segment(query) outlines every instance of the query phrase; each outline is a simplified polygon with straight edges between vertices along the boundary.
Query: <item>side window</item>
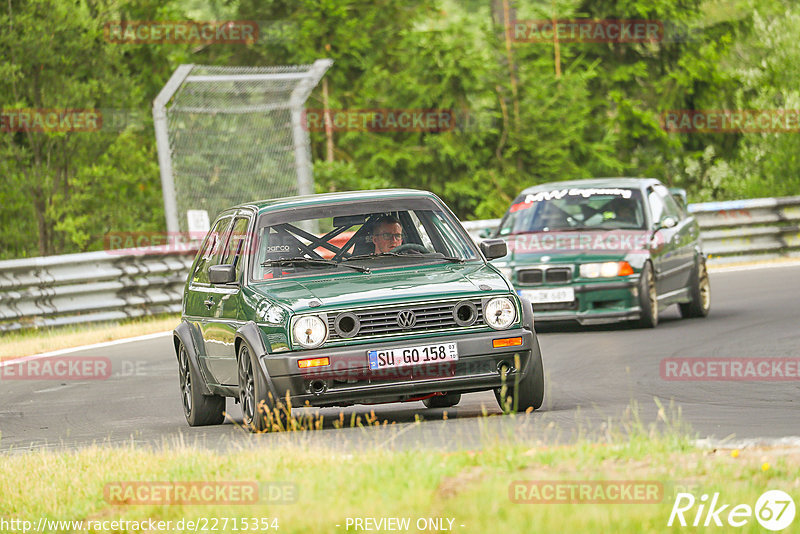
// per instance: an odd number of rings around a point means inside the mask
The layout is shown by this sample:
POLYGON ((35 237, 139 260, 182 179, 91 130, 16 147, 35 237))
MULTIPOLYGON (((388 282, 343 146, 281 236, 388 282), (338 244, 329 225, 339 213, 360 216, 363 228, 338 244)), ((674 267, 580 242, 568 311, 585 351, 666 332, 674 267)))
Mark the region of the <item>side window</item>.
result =
POLYGON ((656 191, 650 189, 648 193, 648 203, 650 208, 653 224, 658 223, 664 217, 665 207, 662 198, 656 191))
POLYGON ((218 264, 226 235, 232 219, 230 216, 217 221, 210 233, 208 234, 192 277, 192 283, 208 284, 208 270, 209 266, 218 264))
POLYGON ((221 264, 230 264, 236 261, 236 279, 238 280, 244 265, 246 263, 244 255, 244 247, 249 223, 249 219, 244 217, 237 217, 234 221, 228 244, 225 248, 221 264))
POLYGON ((685 218, 689 216, 687 207, 683 199, 679 196, 671 195, 678 207, 681 215, 681 218, 685 218))
POLYGON ((677 222, 681 221, 684 217, 682 215, 682 211, 675 199, 672 195, 668 193, 664 198, 665 212, 668 215, 674 218, 677 222))

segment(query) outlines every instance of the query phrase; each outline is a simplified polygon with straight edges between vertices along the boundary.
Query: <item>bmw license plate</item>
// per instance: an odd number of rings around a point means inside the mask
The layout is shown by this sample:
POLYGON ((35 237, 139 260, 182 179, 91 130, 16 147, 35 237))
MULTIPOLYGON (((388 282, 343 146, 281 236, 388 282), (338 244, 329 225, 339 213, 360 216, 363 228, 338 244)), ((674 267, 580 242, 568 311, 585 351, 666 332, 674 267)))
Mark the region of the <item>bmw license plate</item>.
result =
POLYGON ((376 370, 388 368, 430 364, 458 360, 457 345, 454 341, 453 343, 433 344, 391 349, 373 350, 368 351, 369 370, 376 370))
POLYGON ((575 301, 575 295, 574 288, 570 287, 564 287, 562 288, 527 290, 520 290, 519 294, 528 298, 533 304, 542 303, 567 303, 575 301))

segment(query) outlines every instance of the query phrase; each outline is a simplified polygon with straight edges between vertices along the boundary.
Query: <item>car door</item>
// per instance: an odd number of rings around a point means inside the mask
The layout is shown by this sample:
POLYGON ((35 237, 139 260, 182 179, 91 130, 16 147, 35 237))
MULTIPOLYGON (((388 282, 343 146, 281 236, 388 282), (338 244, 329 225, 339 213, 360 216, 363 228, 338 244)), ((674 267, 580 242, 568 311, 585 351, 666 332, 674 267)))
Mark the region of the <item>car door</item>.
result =
POLYGON ((208 349, 205 340, 205 330, 208 319, 212 313, 213 301, 215 294, 208 278, 208 268, 219 263, 230 226, 233 220, 232 213, 218 217, 203 244, 194 267, 187 286, 184 307, 184 318, 200 331, 203 342, 199 353, 200 364, 204 373, 209 373, 208 380, 213 383, 220 383, 213 369, 209 364, 208 349))
POLYGON ((206 348, 207 363, 219 384, 236 385, 238 381, 235 348, 235 333, 244 324, 241 306, 241 290, 242 276, 245 270, 245 247, 251 221, 250 213, 240 211, 234 217, 217 265, 236 264, 236 278, 233 283, 223 284, 209 284, 206 303, 209 312, 203 323, 203 336, 206 348))
POLYGON ((663 196, 651 186, 647 190, 647 198, 650 215, 652 236, 650 248, 656 282, 656 289, 659 297, 677 289, 679 285, 675 276, 676 270, 681 263, 678 253, 677 228, 673 226, 668 228, 662 226, 664 221, 668 218, 663 196))
POLYGON ((688 286, 694 263, 694 244, 697 238, 697 228, 692 219, 688 218, 673 196, 666 187, 656 185, 655 189, 662 197, 665 208, 665 215, 673 218, 676 222, 672 239, 674 243, 672 270, 669 275, 672 280, 671 285, 671 291, 678 291, 688 286))

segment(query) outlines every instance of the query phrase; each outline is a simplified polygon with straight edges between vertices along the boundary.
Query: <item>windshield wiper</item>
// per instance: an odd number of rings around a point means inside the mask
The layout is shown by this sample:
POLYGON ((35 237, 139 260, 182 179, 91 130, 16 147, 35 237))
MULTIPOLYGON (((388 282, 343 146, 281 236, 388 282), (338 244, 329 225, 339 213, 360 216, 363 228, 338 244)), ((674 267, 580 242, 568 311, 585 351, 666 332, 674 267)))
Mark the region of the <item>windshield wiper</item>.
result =
POLYGON ((372 259, 387 256, 403 257, 407 256, 398 253, 390 252, 385 252, 378 254, 363 254, 351 256, 342 260, 344 262, 355 260, 372 259))
POLYGON ((553 228, 534 230, 521 231, 512 233, 506 235, 520 235, 538 233, 544 233, 569 232, 577 231, 598 230, 607 230, 607 228, 588 226, 575 226, 573 227, 553 228))
POLYGON ((371 272, 370 268, 353 265, 349 265, 331 260, 300 257, 295 257, 291 258, 285 258, 268 260, 261 263, 261 267, 281 266, 303 264, 310 265, 331 266, 335 267, 342 266, 350 268, 359 272, 367 273, 371 272))
POLYGON ((452 257, 441 255, 424 255, 423 258, 439 260, 442 260, 450 262, 462 264, 465 263, 465 259, 456 257, 452 257))
POLYGON ((387 252, 379 254, 365 254, 352 256, 342 261, 359 260, 377 258, 383 256, 391 256, 418 259, 426 259, 443 260, 462 264, 466 261, 461 258, 444 256, 439 253, 429 254, 402 254, 391 252, 387 252))

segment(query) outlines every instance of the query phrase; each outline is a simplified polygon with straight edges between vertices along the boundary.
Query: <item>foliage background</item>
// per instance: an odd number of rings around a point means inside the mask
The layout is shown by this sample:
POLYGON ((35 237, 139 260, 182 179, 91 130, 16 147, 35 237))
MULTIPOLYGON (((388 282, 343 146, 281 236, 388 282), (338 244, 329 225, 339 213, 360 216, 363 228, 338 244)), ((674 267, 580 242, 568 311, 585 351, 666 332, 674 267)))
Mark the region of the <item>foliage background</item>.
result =
MULTIPOLYGON (((106 232, 161 231, 165 225, 150 105, 178 64, 267 65, 306 63, 327 56, 336 62, 326 76, 331 108, 452 108, 459 111, 459 126, 451 132, 335 132, 330 156, 324 133, 311 133, 318 191, 404 187, 427 189, 439 194, 463 220, 499 216, 521 188, 548 181, 599 176, 649 176, 688 190, 690 201, 788 195, 800 193, 800 137, 796 134, 673 134, 663 131, 658 116, 667 109, 800 109, 800 4, 790 0, 215 0, 10 0, 0 7, 0 106, 4 108, 108 108, 129 110, 117 127, 91 133, 0 132, 0 259, 101 249, 106 232), (103 23, 121 20, 240 20, 279 21, 293 28, 278 39, 264 39, 250 45, 113 44, 103 39, 103 23), (558 76, 553 43, 507 43, 503 21, 517 19, 582 18, 655 19, 668 22, 672 37, 656 44, 561 43, 558 76)), ((322 89, 317 87, 307 106, 322 108, 322 89)))

